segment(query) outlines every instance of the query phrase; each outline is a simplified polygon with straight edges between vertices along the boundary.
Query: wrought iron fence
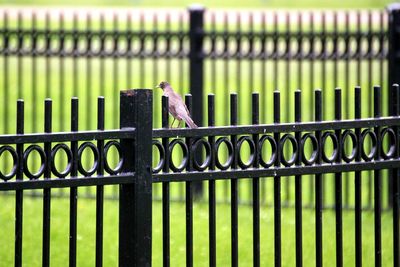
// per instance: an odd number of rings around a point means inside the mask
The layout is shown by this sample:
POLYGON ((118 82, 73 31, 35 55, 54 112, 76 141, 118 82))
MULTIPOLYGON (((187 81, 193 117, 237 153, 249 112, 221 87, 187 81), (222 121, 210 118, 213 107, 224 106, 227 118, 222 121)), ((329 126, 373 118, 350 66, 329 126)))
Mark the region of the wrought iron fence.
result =
MULTIPOLYGON (((323 181, 328 173, 334 173, 336 264, 341 267, 343 263, 343 174, 350 171, 355 174, 354 201, 355 254, 356 266, 361 266, 363 252, 362 215, 365 178, 369 171, 373 171, 374 248, 375 266, 382 266, 382 247, 393 251, 393 266, 399 266, 399 169, 400 88, 395 84, 390 92, 394 107, 391 116, 382 117, 381 88, 374 86, 373 118, 362 118, 361 87, 356 87, 354 92, 355 114, 354 119, 343 119, 342 90, 336 89, 334 93, 334 108, 335 118, 331 121, 322 119, 323 101, 322 90, 315 90, 314 107, 315 121, 301 121, 302 91, 296 91, 294 96, 295 122, 281 122, 281 92, 274 92, 274 122, 270 124, 260 124, 260 99, 258 94, 253 93, 251 107, 252 125, 238 125, 238 94, 232 94, 230 98, 230 126, 215 126, 215 99, 213 95, 208 96, 208 126, 195 129, 169 129, 168 124, 168 98, 164 97, 162 103, 162 128, 152 129, 152 91, 143 89, 122 91, 120 102, 120 130, 104 130, 104 102, 99 98, 98 131, 78 132, 78 102, 76 98, 72 99, 71 118, 71 132, 52 133, 51 101, 47 100, 45 106, 45 134, 24 134, 24 106, 22 100, 17 103, 17 134, 0 136, 0 156, 8 153, 12 158, 12 167, 9 173, 0 173, 0 190, 15 191, 15 266, 22 266, 23 201, 24 189, 43 189, 43 213, 42 266, 49 266, 51 190, 62 187, 70 188, 70 217, 69 260, 71 266, 76 266, 77 242, 77 187, 97 186, 96 203, 96 265, 101 267, 103 252, 103 209, 104 185, 119 184, 119 266, 150 266, 152 259, 152 194, 153 184, 162 184, 162 240, 163 266, 170 266, 170 229, 177 226, 170 224, 170 193, 172 184, 182 183, 185 187, 185 198, 186 266, 193 266, 193 183, 197 181, 208 181, 208 232, 209 246, 209 264, 215 267, 217 258, 216 227, 217 180, 226 180, 230 185, 231 263, 236 267, 239 261, 238 218, 238 209, 241 180, 250 179, 252 208, 252 225, 251 232, 253 243, 252 257, 254 266, 260 266, 260 224, 261 180, 273 180, 274 242, 274 263, 279 267, 286 256, 281 252, 282 244, 281 211, 282 197, 281 186, 283 176, 295 180, 295 204, 296 266, 303 266, 303 236, 311 234, 303 231, 302 222, 304 184, 306 177, 315 180, 315 265, 323 266, 323 181), (393 222, 392 233, 393 242, 382 242, 382 172, 391 168, 393 179, 393 222), (119 151, 120 161, 112 167, 106 154, 112 145, 119 151), (65 153, 67 163, 63 171, 55 163, 58 153, 65 153), (38 155, 40 166, 37 171, 33 171, 29 159, 34 151, 38 155), (85 165, 82 156, 86 149, 93 155, 92 164, 85 165), (153 155, 157 162, 152 165, 152 146, 158 152, 153 155), (182 154, 180 158, 175 151, 180 147, 182 154), (204 151, 204 157, 197 157, 199 151, 204 151)), ((191 99, 186 97, 190 108, 191 99)))
MULTIPOLYGON (((178 10, 161 11, 155 10, 76 10, 72 9, 50 10, 2 9, 0 23, 0 46, 2 99, 5 103, 2 108, 3 123, 0 127, 3 133, 9 133, 13 126, 9 115, 15 112, 13 105, 8 105, 21 97, 31 102, 26 130, 37 132, 43 111, 38 103, 48 96, 56 103, 54 128, 61 132, 69 126, 64 119, 69 110, 63 103, 73 96, 79 97, 85 103, 80 129, 95 129, 91 114, 96 111, 92 103, 98 94, 107 97, 105 128, 116 128, 118 112, 118 89, 129 88, 139 84, 143 88, 152 87, 161 80, 168 80, 178 92, 193 94, 193 115, 197 124, 203 125, 207 92, 228 95, 232 92, 239 93, 239 107, 247 107, 250 103, 249 92, 259 92, 262 106, 267 107, 273 105, 268 96, 272 91, 280 90, 287 109, 282 110, 281 121, 288 122, 295 112, 291 104, 293 90, 301 88, 305 99, 312 105, 312 93, 315 88, 321 88, 324 93, 323 104, 333 97, 332 89, 338 86, 344 89, 343 118, 351 118, 354 114, 352 85, 357 84, 365 88, 371 88, 375 84, 381 84, 385 89, 395 82, 399 83, 398 41, 399 7, 393 4, 387 11, 372 11, 255 11, 243 12, 207 10, 199 7, 191 7, 188 11, 178 10)), ((362 100, 365 107, 361 117, 372 117, 372 91, 367 89, 362 100)), ((352 176, 345 176, 345 207, 352 207, 350 196, 352 176)), ((295 201, 291 194, 294 184, 285 181, 285 204, 295 201)), ((222 108, 215 120, 215 125, 228 125, 229 118, 222 108)), ((272 113, 265 108, 260 112, 260 122, 273 123, 272 113)), ((389 114, 388 90, 382 90, 383 114, 389 114)), ((240 124, 251 123, 251 117, 245 108, 240 108, 240 124)), ((154 105, 154 126, 159 127, 161 122, 159 105, 154 105)), ((313 109, 302 109, 302 120, 313 120, 313 109)), ((327 107, 323 113, 323 119, 334 119, 334 113, 327 107)), ((228 103, 227 97, 219 97, 216 107, 226 107, 228 103)), ((372 207, 372 176, 368 178, 370 190, 368 206, 372 207)), ((323 184, 326 192, 332 186, 323 184)), ((155 91, 156 100, 162 93, 155 91)), ((86 196, 95 197, 89 190, 86 196)), ((180 192, 176 199, 183 199, 180 192)), ((111 197, 116 198, 116 189, 111 197)), ((311 189, 309 200, 313 197, 311 189)))

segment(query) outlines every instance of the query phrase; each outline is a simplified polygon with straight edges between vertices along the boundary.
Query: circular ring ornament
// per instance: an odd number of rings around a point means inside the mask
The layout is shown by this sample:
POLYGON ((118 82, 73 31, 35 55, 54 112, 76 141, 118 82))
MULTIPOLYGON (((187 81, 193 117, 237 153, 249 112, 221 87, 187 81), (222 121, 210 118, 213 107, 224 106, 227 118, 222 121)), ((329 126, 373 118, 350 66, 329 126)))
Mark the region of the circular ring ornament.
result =
POLYGON ((323 161, 329 163, 333 163, 337 158, 339 153, 338 149, 339 143, 337 138, 334 132, 324 132, 321 138, 321 152, 323 161), (325 149, 325 145, 328 139, 329 138, 330 138, 332 142, 333 146, 333 151, 331 155, 329 156, 327 156, 325 149))
POLYGON ((342 141, 341 139, 342 145, 341 143, 342 149, 342 159, 346 162, 348 163, 354 160, 357 154, 357 148, 358 142, 356 134, 351 130, 347 129, 342 134, 342 141), (347 154, 345 150, 346 139, 349 138, 350 138, 352 142, 352 149, 350 155, 347 154))
POLYGON ((293 135, 289 134, 284 134, 280 140, 280 158, 281 162, 284 166, 288 167, 294 164, 297 158, 298 154, 298 145, 297 141, 293 135), (291 143, 292 147, 292 154, 289 160, 286 160, 285 156, 284 155, 284 146, 287 141, 288 141, 291 143))
POLYGON ((389 148, 388 152, 385 152, 383 148, 383 144, 381 146, 381 154, 384 159, 389 159, 393 157, 395 153, 396 147, 396 135, 393 129, 391 128, 386 128, 381 131, 381 137, 382 143, 383 143, 384 137, 387 135, 389 139, 389 148))
POLYGON ((56 144, 51 151, 51 169, 53 174, 59 178, 63 178, 67 176, 70 172, 72 167, 72 152, 70 148, 65 144, 56 144), (67 156, 67 165, 65 169, 61 172, 59 172, 55 164, 55 157, 59 150, 63 150, 67 156))
POLYGON ((371 161, 375 156, 377 152, 377 137, 373 130, 369 129, 362 130, 360 142, 361 148, 361 154, 362 158, 366 161, 371 161), (365 150, 364 143, 367 137, 368 135, 371 139, 372 144, 371 151, 367 154, 365 150))
POLYGON ((237 145, 236 143, 238 154, 238 164, 242 169, 246 169, 253 165, 255 158, 255 144, 252 138, 248 136, 241 136, 238 140, 237 145), (249 146, 250 150, 250 156, 247 162, 244 162, 241 157, 240 151, 242 147, 242 146, 246 141, 249 146))
POLYGON ((90 176, 94 174, 97 169, 99 162, 99 152, 95 144, 94 144, 90 142, 85 142, 81 144, 78 150, 78 171, 85 176, 90 176), (85 170, 82 163, 82 158, 83 152, 88 148, 92 151, 94 159, 93 165, 92 166, 89 170, 85 170))
POLYGON ((311 133, 305 133, 301 138, 300 142, 301 146, 301 150, 302 160, 305 165, 311 165, 315 163, 318 157, 319 146, 318 141, 315 135, 311 133), (310 140, 312 145, 312 152, 310 157, 308 158, 306 157, 305 152, 305 147, 307 140, 310 140))
POLYGON ((260 138, 259 142, 260 160, 260 165, 264 167, 265 168, 267 168, 273 165, 276 160, 277 156, 277 145, 274 138, 272 136, 268 135, 264 135, 260 138), (262 154, 262 149, 264 145, 265 142, 268 142, 270 144, 271 148, 271 155, 270 159, 266 162, 263 157, 262 154))
POLYGON ((211 148, 210 143, 206 140, 202 138, 198 139, 192 144, 191 150, 191 153, 193 153, 193 164, 195 169, 199 171, 202 171, 206 169, 209 165, 211 161, 211 148), (206 156, 205 160, 200 164, 197 160, 195 155, 196 155, 197 150, 201 145, 203 146, 205 150, 206 156))
POLYGON ((8 174, 3 174, 0 170, 0 179, 7 181, 9 180, 16 175, 17 168, 18 164, 18 156, 16 151, 13 147, 9 146, 3 146, 1 147, 0 148, 0 157, 6 151, 10 153, 13 159, 13 166, 11 170, 8 174))
POLYGON ((220 137, 215 143, 215 148, 216 158, 215 156, 216 165, 220 170, 224 170, 228 169, 231 165, 233 161, 233 156, 234 150, 232 142, 226 137, 220 137), (227 160, 223 163, 222 164, 219 158, 219 150, 220 146, 224 143, 225 144, 228 150, 228 156, 227 160))
POLYGON ((165 151, 163 146, 161 142, 157 140, 153 140, 152 143, 152 145, 156 147, 159 152, 159 158, 157 166, 153 168, 153 173, 157 173, 160 172, 163 167, 165 163, 165 151))
POLYGON ((118 174, 121 171, 123 164, 124 159, 123 159, 122 155, 121 146, 119 142, 114 140, 107 142, 105 146, 104 147, 104 167, 107 173, 111 174, 112 175, 118 174), (111 147, 115 147, 116 148, 118 153, 119 159, 117 166, 114 168, 111 167, 108 162, 108 153, 111 147))
POLYGON ((188 148, 184 141, 181 139, 175 139, 169 144, 169 148, 170 162, 169 160, 170 169, 174 171, 175 172, 182 172, 186 166, 188 162, 188 148), (172 154, 173 150, 176 145, 179 145, 181 148, 183 153, 182 162, 177 167, 174 163, 172 159, 172 154))
POLYGON ((37 179, 44 173, 46 162, 46 156, 44 151, 40 146, 36 145, 30 145, 24 152, 23 156, 23 160, 24 174, 30 179, 37 179), (28 159, 29 155, 34 151, 35 151, 39 154, 41 163, 40 166, 39 170, 35 173, 31 173, 28 167, 28 159))

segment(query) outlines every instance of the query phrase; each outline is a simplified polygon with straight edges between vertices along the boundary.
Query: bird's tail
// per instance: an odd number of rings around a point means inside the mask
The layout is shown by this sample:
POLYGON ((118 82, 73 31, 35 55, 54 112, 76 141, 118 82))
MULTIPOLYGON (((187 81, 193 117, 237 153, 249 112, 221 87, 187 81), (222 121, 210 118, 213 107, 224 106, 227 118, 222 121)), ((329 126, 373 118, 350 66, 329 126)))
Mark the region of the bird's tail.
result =
POLYGON ((197 128, 199 127, 195 124, 190 116, 185 116, 181 119, 183 119, 187 125, 191 128, 197 128))

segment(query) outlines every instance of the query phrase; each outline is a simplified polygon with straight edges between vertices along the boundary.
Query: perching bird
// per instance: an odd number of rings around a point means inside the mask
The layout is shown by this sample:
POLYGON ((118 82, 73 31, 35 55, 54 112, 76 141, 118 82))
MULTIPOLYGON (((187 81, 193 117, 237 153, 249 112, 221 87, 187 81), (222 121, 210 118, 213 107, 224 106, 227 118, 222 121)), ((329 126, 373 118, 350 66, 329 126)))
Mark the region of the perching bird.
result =
POLYGON ((195 128, 199 127, 195 124, 190 116, 189 112, 187 108, 180 95, 175 92, 174 91, 168 82, 164 81, 163 81, 155 88, 161 88, 163 91, 163 95, 168 96, 169 107, 168 108, 169 112, 174 118, 173 123, 172 121, 171 128, 174 123, 176 118, 179 122, 178 127, 179 128, 182 119, 183 120, 184 120, 187 125, 191 128, 195 128))

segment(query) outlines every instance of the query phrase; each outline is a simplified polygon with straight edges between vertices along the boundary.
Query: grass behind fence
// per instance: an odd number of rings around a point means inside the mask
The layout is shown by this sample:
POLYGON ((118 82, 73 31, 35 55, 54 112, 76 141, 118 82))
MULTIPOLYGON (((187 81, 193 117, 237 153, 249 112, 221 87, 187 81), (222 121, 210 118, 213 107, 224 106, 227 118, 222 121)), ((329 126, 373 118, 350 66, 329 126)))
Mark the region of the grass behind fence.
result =
MULTIPOLYGON (((41 227, 42 199, 34 198, 24 202, 23 266, 41 266, 41 227)), ((68 236, 69 200, 64 198, 53 198, 52 202, 51 217, 51 266, 68 266, 68 236)), ((78 243, 77 262, 78 266, 94 266, 95 224, 95 200, 81 199, 78 202, 78 243)), ((14 229, 14 197, 1 195, 0 199, 3 204, 0 213, 2 226, 0 232, 2 239, 0 243, 0 266, 4 267, 13 265, 13 245, 14 229)), ((207 205, 203 203, 195 203, 193 208, 194 236, 194 266, 208 266, 208 213, 207 205)), ((118 229, 118 202, 112 201, 105 201, 104 218, 104 266, 112 267, 117 265, 118 237, 116 229, 118 229)), ((185 208, 183 204, 172 202, 171 207, 171 266, 185 266, 185 208)), ((230 205, 220 204, 217 208, 217 266, 230 266, 230 205)), ((239 266, 250 266, 252 261, 252 207, 244 205, 239 207, 239 266)), ((282 266, 295 266, 295 241, 294 208, 282 209, 282 266)), ((266 266, 272 264, 274 255, 273 242, 273 234, 274 216, 272 207, 262 207, 260 212, 261 226, 261 265, 266 266)), ((304 266, 315 266, 314 223, 314 211, 306 208, 303 212, 303 249, 304 266)), ((335 213, 331 210, 326 210, 323 218, 324 230, 324 250, 324 266, 335 266, 335 260, 335 229, 335 213)), ((344 266, 354 266, 354 212, 346 209, 343 213, 344 266)), ((161 202, 153 202, 153 266, 162 266, 162 235, 161 202)), ((363 261, 366 267, 374 262, 373 212, 363 212, 363 261)), ((391 212, 382 214, 382 240, 383 244, 382 259, 382 266, 389 266, 392 262, 392 223, 391 212)), ((221 186, 221 182, 217 182, 217 186, 221 186)))

